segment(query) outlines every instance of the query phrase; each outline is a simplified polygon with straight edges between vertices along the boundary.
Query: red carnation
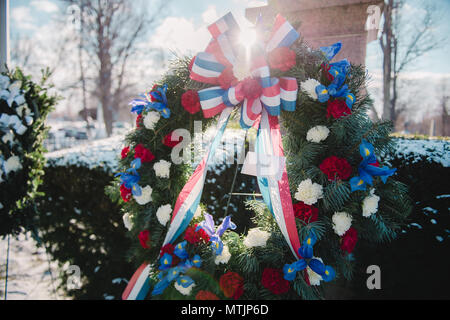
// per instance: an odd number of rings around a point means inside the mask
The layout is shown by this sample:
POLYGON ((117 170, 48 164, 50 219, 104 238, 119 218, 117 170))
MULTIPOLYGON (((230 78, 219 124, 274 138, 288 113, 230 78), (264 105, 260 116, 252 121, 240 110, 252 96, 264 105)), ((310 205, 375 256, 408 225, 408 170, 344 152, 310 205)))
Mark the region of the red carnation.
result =
POLYGON ((286 47, 280 47, 273 50, 269 53, 269 64, 272 69, 277 69, 282 71, 285 72, 291 69, 296 63, 296 55, 294 51, 286 47))
POLYGON ((202 241, 206 243, 209 242, 210 238, 208 234, 202 229, 200 228, 197 232, 196 230, 198 226, 197 224, 195 225, 187 228, 185 234, 184 239, 190 243, 193 244, 197 244, 201 242, 202 241))
POLYGON ((311 205, 308 205, 303 202, 299 202, 293 205, 294 213, 295 216, 306 223, 314 222, 318 220, 318 208, 315 207, 311 205))
POLYGON ((131 189, 128 188, 127 189, 123 183, 120 187, 120 190, 121 196, 124 202, 128 202, 131 198, 131 189))
POLYGON ((237 89, 237 90, 242 92, 245 98, 250 99, 255 99, 261 96, 262 92, 262 88, 260 84, 256 79, 250 78, 246 78, 238 84, 237 89))
POLYGON ((165 253, 172 254, 173 254, 175 247, 173 244, 169 243, 165 245, 161 248, 160 255, 161 258, 165 253))
POLYGON ((161 257, 166 253, 170 254, 172 257, 172 262, 171 266, 177 266, 180 261, 180 260, 174 253, 175 246, 172 244, 168 243, 161 248, 160 257, 161 257))
POLYGON ((283 278, 283 274, 281 270, 271 268, 267 268, 263 271, 261 283, 263 286, 274 294, 279 295, 283 294, 289 291, 289 282, 283 278))
POLYGON ((176 145, 182 141, 183 141, 183 137, 181 136, 180 135, 179 140, 174 140, 172 136, 173 134, 173 132, 171 132, 164 137, 163 142, 164 145, 169 147, 172 148, 176 146, 176 145))
POLYGON ((192 90, 188 90, 182 95, 181 99, 181 103, 184 109, 191 114, 194 114, 201 110, 201 107, 199 97, 197 91, 192 90))
POLYGON ((141 231, 138 236, 141 246, 145 249, 149 249, 150 247, 150 240, 149 238, 150 234, 149 230, 143 230, 145 231, 141 231))
POLYGON ((130 150, 130 147, 128 146, 124 148, 123 148, 121 152, 121 158, 124 159, 127 157, 130 150))
POLYGON ((219 282, 220 287, 224 293, 224 295, 228 298, 239 299, 242 295, 244 290, 243 286, 244 284, 244 280, 239 274, 230 271, 221 276, 219 282))
POLYGON ((219 76, 218 79, 219 85, 220 85, 222 89, 227 89, 231 87, 232 86, 237 84, 237 80, 235 76, 234 75, 232 67, 226 67, 219 76))
POLYGON ((141 144, 139 144, 134 148, 135 154, 135 158, 140 158, 142 163, 154 161, 155 157, 151 151, 146 148, 141 144))
POLYGON ((358 239, 357 235, 357 231, 355 228, 351 227, 347 231, 342 237, 341 242, 341 250, 351 253, 353 251, 358 239))
POLYGON ((335 179, 346 180, 351 176, 352 172, 352 168, 346 159, 335 157, 337 156, 332 156, 325 159, 319 166, 320 170, 328 176, 328 179, 334 181, 335 179))
POLYGON ((327 112, 327 118, 330 118, 330 116, 333 116, 333 118, 338 119, 345 116, 352 114, 351 110, 347 105, 345 101, 346 100, 338 99, 333 99, 335 100, 330 100, 328 101, 327 112))
POLYGON ((334 77, 329 71, 331 67, 329 64, 325 63, 324 62, 321 66, 322 68, 322 72, 325 78, 330 82, 334 80, 334 77))
POLYGON ((136 119, 136 127, 139 128, 140 128, 140 125, 142 121, 143 116, 142 113, 138 115, 136 119))
POLYGON ((209 291, 204 290, 200 290, 197 294, 195 298, 195 300, 219 300, 219 299, 216 295, 209 291))

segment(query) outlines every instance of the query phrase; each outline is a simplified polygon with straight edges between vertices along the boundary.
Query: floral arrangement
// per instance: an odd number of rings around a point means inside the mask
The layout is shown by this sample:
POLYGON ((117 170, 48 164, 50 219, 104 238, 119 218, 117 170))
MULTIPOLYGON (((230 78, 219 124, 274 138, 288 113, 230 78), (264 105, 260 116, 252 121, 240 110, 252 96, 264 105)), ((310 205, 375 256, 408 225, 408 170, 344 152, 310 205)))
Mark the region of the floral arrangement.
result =
POLYGON ((35 211, 33 200, 38 194, 38 187, 42 181, 44 159, 43 155, 44 149, 42 143, 47 131, 44 122, 48 114, 56 102, 58 98, 48 92, 50 87, 44 85, 49 73, 44 73, 40 86, 34 82, 18 69, 13 72, 7 72, 0 75, 0 204, 0 235, 12 234, 20 232, 22 228, 29 228, 35 211))
POLYGON ((132 238, 140 244, 132 253, 133 259, 143 263, 130 281, 123 295, 123 299, 194 299, 201 300, 232 299, 321 299, 326 292, 326 283, 338 278, 351 279, 355 251, 361 238, 377 242, 392 240, 412 208, 405 186, 391 178, 396 171, 379 162, 376 154, 389 148, 390 123, 372 123, 366 113, 372 101, 360 89, 365 80, 363 70, 353 66, 346 60, 330 62, 340 49, 340 43, 314 51, 305 46, 294 28, 280 15, 269 30, 260 22, 256 25, 257 41, 246 64, 242 59, 242 49, 235 40, 239 31, 232 15, 228 14, 209 27, 213 39, 206 50, 191 58, 180 59, 152 90, 131 102, 132 111, 138 114, 137 128, 126 137, 126 145, 121 154, 121 171, 117 174, 119 186, 111 186, 110 191, 120 192, 123 200, 124 222, 132 238), (232 216, 218 212, 206 212, 200 201, 209 161, 231 117, 236 117, 244 130, 258 129, 255 158, 262 162, 262 157, 283 165, 270 172, 255 171, 261 198, 246 201, 246 206, 254 211, 253 225, 245 227, 246 233, 238 233, 232 216), (193 132, 193 121, 203 119, 203 129, 219 114, 215 133, 203 159, 192 174, 190 165, 170 163, 170 155, 185 140, 173 130, 181 128, 193 132))

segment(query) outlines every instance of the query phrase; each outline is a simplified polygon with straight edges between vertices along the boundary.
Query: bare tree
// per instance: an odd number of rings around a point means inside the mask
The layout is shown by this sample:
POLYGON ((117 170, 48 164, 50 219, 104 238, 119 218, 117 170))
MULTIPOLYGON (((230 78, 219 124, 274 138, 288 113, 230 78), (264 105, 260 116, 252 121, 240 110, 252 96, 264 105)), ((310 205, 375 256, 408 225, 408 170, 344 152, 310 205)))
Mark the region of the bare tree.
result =
MULTIPOLYGON (((151 12, 147 2, 133 0, 63 0, 70 5, 76 5, 80 8, 82 25, 79 29, 80 37, 79 45, 86 54, 88 58, 85 65, 82 59, 82 53, 80 53, 80 69, 91 68, 96 69, 95 89, 93 93, 97 96, 103 112, 106 130, 109 137, 112 132, 112 124, 117 110, 123 101, 124 95, 130 87, 130 82, 127 76, 129 62, 137 52, 137 45, 157 23, 161 16, 163 2, 153 3, 151 12)), ((86 78, 82 73, 82 82, 85 86, 86 78)))
POLYGON ((398 93, 398 81, 400 74, 404 71, 425 54, 437 48, 443 43, 443 39, 440 39, 436 36, 435 29, 439 21, 436 9, 430 2, 422 5, 421 10, 423 14, 421 16, 409 17, 405 16, 404 11, 406 7, 404 0, 386 0, 383 13, 384 15, 384 24, 380 43, 383 53, 383 119, 390 120, 395 123, 398 117, 399 113, 397 109, 398 93))
POLYGON ((450 95, 448 93, 448 83, 446 79, 442 79, 440 90, 441 99, 440 104, 440 118, 441 134, 442 136, 446 136, 450 134, 448 128, 450 125, 450 114, 448 106, 448 100, 450 99, 450 95))

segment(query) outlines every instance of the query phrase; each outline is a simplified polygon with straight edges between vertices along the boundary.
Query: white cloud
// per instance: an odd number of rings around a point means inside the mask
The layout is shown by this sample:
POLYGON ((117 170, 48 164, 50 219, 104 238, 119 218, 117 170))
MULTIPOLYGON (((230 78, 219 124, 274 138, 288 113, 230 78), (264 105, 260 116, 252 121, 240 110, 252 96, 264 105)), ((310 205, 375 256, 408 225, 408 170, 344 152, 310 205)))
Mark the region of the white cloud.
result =
POLYGON ((181 55, 189 54, 194 54, 205 49, 210 39, 210 35, 206 27, 203 25, 198 28, 195 26, 193 22, 184 18, 174 17, 168 17, 157 27, 153 36, 151 37, 150 42, 156 46, 169 50, 181 55))
POLYGON ((37 10, 42 11, 48 13, 53 13, 58 11, 60 9, 59 8, 54 2, 47 0, 34 0, 29 4, 32 6, 37 10))
POLYGON ((14 22, 13 27, 16 27, 22 29, 33 29, 36 27, 34 23, 34 18, 33 20, 31 9, 28 7, 22 6, 18 6, 20 7, 13 8, 11 11, 11 17, 13 24, 14 22))
POLYGON ((216 21, 219 17, 217 13, 216 6, 212 5, 210 5, 202 14, 202 19, 204 23, 210 24, 216 21))

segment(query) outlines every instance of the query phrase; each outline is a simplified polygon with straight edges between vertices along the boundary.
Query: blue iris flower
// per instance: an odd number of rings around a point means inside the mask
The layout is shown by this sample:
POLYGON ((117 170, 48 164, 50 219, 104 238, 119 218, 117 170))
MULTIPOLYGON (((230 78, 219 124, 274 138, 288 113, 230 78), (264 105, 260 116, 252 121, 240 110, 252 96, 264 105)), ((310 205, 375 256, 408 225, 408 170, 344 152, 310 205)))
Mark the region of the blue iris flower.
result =
POLYGON ((183 288, 187 288, 188 287, 194 283, 193 279, 187 276, 181 276, 177 279, 177 283, 183 287, 183 288))
POLYGON ((230 216, 225 217, 222 222, 220 226, 218 226, 216 230, 213 217, 205 212, 205 220, 200 223, 196 230, 197 232, 200 228, 204 230, 208 235, 210 237, 211 247, 215 255, 221 255, 223 248, 223 243, 221 237, 227 229, 232 229, 232 230, 236 229, 236 225, 232 222, 230 216))
POLYGON ((329 61, 333 59, 337 53, 341 50, 342 44, 340 41, 329 46, 319 48, 325 56, 329 61))
POLYGON ((166 270, 170 268, 172 263, 173 258, 172 257, 170 254, 166 253, 160 258, 160 263, 159 270, 166 270))
POLYGON ((181 259, 186 259, 188 256, 188 254, 185 248, 187 243, 187 241, 183 241, 175 246, 174 253, 177 256, 181 259))
POLYGON ((138 169, 140 169, 141 165, 141 159, 139 158, 137 158, 131 162, 131 168, 127 169, 127 172, 131 172, 134 175, 138 175, 137 170, 138 169))
POLYGON ((171 267, 172 261, 172 257, 170 254, 166 253, 160 258, 159 263, 160 261, 159 269, 161 271, 158 275, 159 282, 155 286, 152 292, 153 297, 154 296, 162 294, 167 287, 174 281, 175 281, 180 285, 185 288, 189 287, 194 281, 189 277, 184 274, 187 270, 194 267, 197 268, 201 268, 202 262, 200 255, 195 255, 192 259, 188 259, 188 254, 185 247, 188 242, 184 241, 175 246, 174 254, 181 259, 180 263, 176 267, 171 267))
POLYGON ((335 273, 334 269, 330 266, 326 266, 319 260, 313 257, 313 246, 317 241, 317 237, 312 229, 307 238, 303 241, 302 245, 299 249, 299 253, 303 258, 291 264, 286 264, 283 268, 284 278, 289 281, 293 281, 295 278, 298 271, 301 271, 308 267, 316 273, 320 275, 325 282, 329 282, 335 278, 335 273))
POLYGON ((162 85, 164 86, 159 87, 155 90, 148 93, 138 95, 142 98, 134 99, 128 104, 132 106, 131 112, 135 112, 139 115, 144 111, 148 111, 152 109, 160 112, 162 116, 166 119, 170 117, 171 112, 167 105, 168 105, 166 94, 167 90, 167 84, 162 85), (152 97, 155 101, 152 101, 152 97))
MULTIPOLYGON (((328 64, 329 68, 328 72, 333 76, 333 82, 328 86, 320 85, 316 87, 316 93, 318 97, 319 102, 324 102, 328 101, 330 97, 339 98, 345 98, 347 106, 351 109, 353 105, 355 98, 353 94, 349 92, 348 88, 344 83, 347 75, 350 69, 350 64, 347 59, 343 59, 343 60, 336 62, 328 64)), ((331 61, 341 49, 342 44, 339 42, 327 47, 320 47, 320 49, 327 59, 329 61, 331 61)))
POLYGON ((142 194, 142 190, 138 183, 140 181, 140 177, 138 173, 135 171, 136 172, 132 172, 132 174, 126 173, 118 173, 114 176, 119 176, 120 178, 121 184, 125 186, 127 188, 132 190, 132 194, 136 196, 140 196, 142 194))
POLYGON ((379 176, 384 184, 387 180, 387 179, 395 173, 397 169, 393 168, 383 167, 379 167, 375 166, 377 161, 376 157, 374 153, 374 148, 372 144, 363 139, 359 149, 360 150, 360 154, 363 159, 358 167, 358 171, 359 175, 350 179, 350 184, 352 192, 359 190, 366 190, 367 185, 373 185, 373 176, 379 176))

